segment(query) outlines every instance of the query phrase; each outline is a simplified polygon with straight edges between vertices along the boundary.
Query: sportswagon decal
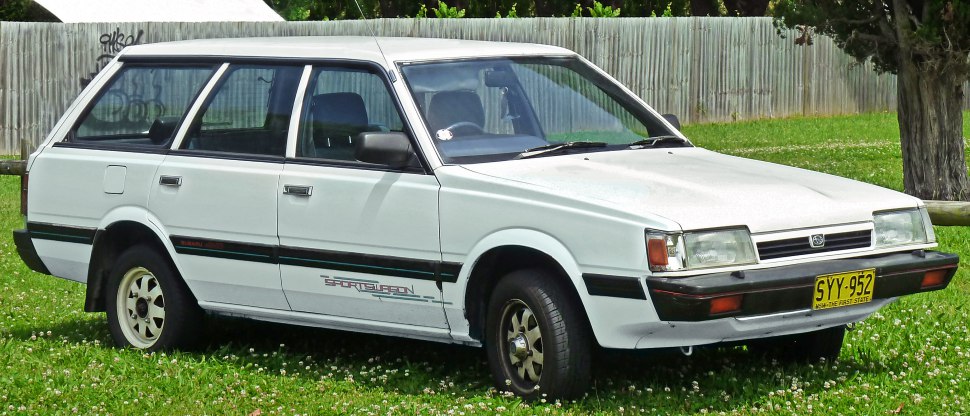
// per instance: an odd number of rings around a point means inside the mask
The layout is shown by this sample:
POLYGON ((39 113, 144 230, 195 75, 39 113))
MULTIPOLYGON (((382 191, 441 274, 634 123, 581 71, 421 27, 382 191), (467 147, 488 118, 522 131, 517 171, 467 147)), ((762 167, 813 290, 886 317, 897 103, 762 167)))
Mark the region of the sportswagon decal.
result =
POLYGON ((321 275, 326 286, 337 287, 348 289, 354 289, 360 293, 367 293, 374 297, 423 302, 427 302, 445 304, 452 304, 452 302, 443 302, 434 296, 419 295, 415 293, 414 287, 391 285, 384 284, 376 280, 357 279, 351 278, 321 275))

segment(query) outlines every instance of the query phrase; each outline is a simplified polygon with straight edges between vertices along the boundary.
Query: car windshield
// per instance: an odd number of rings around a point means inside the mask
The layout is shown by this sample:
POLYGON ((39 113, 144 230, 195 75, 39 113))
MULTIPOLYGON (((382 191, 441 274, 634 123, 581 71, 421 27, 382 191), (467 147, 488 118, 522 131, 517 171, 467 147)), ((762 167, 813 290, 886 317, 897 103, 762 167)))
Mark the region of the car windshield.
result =
POLYGON ((658 118, 612 81, 577 57, 527 57, 522 58, 488 58, 429 63, 413 63, 400 66, 403 76, 445 163, 476 163, 580 152, 593 152, 691 145, 681 139, 658 118))

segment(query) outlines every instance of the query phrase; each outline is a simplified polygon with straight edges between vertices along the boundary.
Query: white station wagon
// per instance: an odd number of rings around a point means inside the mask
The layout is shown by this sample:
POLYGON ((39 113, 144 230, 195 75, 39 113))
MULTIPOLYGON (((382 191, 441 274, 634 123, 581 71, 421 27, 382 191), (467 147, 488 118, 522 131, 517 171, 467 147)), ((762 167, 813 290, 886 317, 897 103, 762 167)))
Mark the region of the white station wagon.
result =
POLYGON ((739 343, 757 351, 801 359, 838 356, 846 325, 861 320, 901 295, 946 288, 957 268, 958 256, 929 250, 937 244, 922 201, 894 191, 825 174, 719 154, 693 146, 679 131, 675 116, 660 116, 634 94, 576 53, 553 46, 429 39, 330 37, 201 40, 136 46, 125 49, 83 91, 28 162, 30 192, 23 188, 26 228, 13 233, 22 259, 35 271, 87 284, 85 311, 106 311, 111 334, 119 346, 151 350, 184 347, 197 339, 200 319, 207 313, 486 347, 496 386, 527 398, 580 396, 588 387, 593 348, 641 349, 739 343))

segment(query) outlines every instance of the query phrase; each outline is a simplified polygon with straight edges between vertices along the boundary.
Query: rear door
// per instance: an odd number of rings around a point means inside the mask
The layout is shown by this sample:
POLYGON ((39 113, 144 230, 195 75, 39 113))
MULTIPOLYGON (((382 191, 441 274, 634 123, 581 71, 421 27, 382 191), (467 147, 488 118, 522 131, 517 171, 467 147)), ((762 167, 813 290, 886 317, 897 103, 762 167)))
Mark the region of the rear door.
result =
POLYGON ((39 256, 54 275, 86 283, 88 268, 95 232, 110 212, 123 207, 143 209, 147 206, 152 180, 171 143, 175 128, 197 95, 218 67, 211 64, 125 63, 108 80, 76 120, 65 120, 73 125, 62 140, 56 142, 37 157, 30 173, 30 186, 45 192, 30 192, 28 229, 39 256))
POLYGON ((282 291, 279 268, 276 262, 278 181, 283 168, 284 154, 290 116, 303 67, 286 65, 229 64, 190 124, 183 128, 185 135, 179 146, 166 157, 155 177, 149 206, 168 231, 186 282, 200 301, 285 310, 290 309, 282 291))
POLYGON ((441 269, 438 224, 438 181, 416 161, 410 168, 395 169, 358 162, 353 154, 360 133, 368 131, 406 131, 383 71, 378 68, 347 65, 320 65, 313 68, 303 101, 297 142, 283 169, 279 203, 280 260, 284 290, 293 310, 371 321, 446 329, 439 283, 442 279, 453 281, 456 271, 441 269))

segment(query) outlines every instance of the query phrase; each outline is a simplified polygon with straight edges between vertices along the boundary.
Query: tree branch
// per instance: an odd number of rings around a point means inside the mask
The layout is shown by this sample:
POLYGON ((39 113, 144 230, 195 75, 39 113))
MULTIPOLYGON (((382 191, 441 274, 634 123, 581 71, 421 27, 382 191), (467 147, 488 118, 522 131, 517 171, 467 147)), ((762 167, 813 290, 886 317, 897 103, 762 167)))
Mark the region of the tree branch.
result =
POLYGON ((867 19, 862 20, 848 19, 841 18, 833 19, 833 22, 842 23, 848 25, 864 25, 868 24, 875 23, 884 16, 874 14, 873 16, 867 19))

